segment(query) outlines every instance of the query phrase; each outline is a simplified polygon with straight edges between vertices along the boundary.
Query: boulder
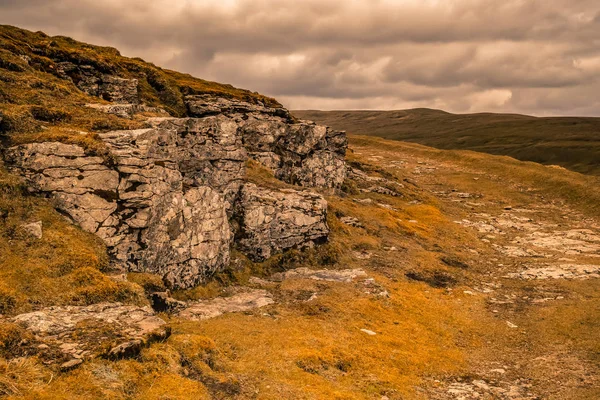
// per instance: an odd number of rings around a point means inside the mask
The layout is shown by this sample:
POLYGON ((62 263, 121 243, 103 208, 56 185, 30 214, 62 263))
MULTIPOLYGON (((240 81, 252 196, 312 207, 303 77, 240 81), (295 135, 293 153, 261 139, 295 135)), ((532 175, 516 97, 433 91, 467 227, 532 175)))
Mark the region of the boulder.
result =
POLYGON ((253 158, 274 171, 276 177, 286 182, 302 186, 332 188, 340 187, 346 176, 346 166, 344 160, 347 144, 345 132, 334 131, 326 127, 307 122, 296 123, 290 124, 279 118, 273 117, 255 116, 242 122, 240 127, 245 147, 253 158))
POLYGON ((273 254, 287 249, 308 246, 326 240, 329 232, 326 220, 327 203, 322 196, 316 193, 286 189, 276 191, 260 187, 253 184, 245 184, 242 189, 238 209, 236 215, 240 228, 236 243, 239 248, 255 261, 261 261, 267 259, 273 254))

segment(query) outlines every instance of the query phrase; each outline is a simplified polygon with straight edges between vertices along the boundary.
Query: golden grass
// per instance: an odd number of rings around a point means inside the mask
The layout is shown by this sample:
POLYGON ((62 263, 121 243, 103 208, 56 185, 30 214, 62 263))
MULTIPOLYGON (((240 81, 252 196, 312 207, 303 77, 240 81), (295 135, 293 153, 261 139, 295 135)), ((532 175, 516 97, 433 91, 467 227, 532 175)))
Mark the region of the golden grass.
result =
MULTIPOLYGON (((263 311, 254 312, 252 316, 230 315, 200 323, 182 322, 174 325, 173 342, 181 335, 199 334, 210 337, 223 352, 228 369, 258 390, 263 398, 364 398, 387 395, 415 396, 411 389, 423 375, 442 375, 460 372, 465 358, 458 344, 461 331, 468 331, 473 324, 468 318, 463 304, 445 296, 441 291, 424 292, 420 286, 404 282, 393 283, 377 276, 393 293, 392 300, 377 300, 360 294, 357 289, 338 284, 328 284, 325 293, 320 295, 307 314, 305 304, 290 304, 278 307, 265 316, 263 311), (377 336, 369 336, 359 330, 364 328, 377 332, 377 336)), ((475 340, 467 336, 466 341, 475 340)))

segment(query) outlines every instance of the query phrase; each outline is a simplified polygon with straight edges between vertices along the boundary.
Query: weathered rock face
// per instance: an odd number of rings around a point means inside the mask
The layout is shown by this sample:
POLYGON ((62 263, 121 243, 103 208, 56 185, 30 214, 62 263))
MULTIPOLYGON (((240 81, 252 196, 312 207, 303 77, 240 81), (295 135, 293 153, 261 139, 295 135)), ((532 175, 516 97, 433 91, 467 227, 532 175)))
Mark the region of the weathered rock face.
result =
POLYGON ((319 194, 290 190, 272 191, 264 188, 260 188, 253 184, 247 184, 242 188, 240 200, 240 208, 237 214, 240 222, 239 238, 236 243, 248 256, 257 261, 261 261, 270 257, 273 253, 299 246, 309 246, 316 242, 326 239, 329 231, 326 221, 326 213, 327 203, 319 194))
POLYGON ((57 64, 57 69, 56 73, 60 78, 72 80, 80 90, 92 96, 103 98, 105 100, 121 104, 139 104, 138 85, 137 79, 127 79, 120 77, 103 73, 99 71, 90 65, 76 65, 70 62, 61 62, 57 64))
POLYGON ((189 288, 228 265, 230 248, 234 237, 239 237, 238 247, 255 260, 264 260, 272 254, 289 248, 306 246, 327 239, 326 202, 319 194, 291 190, 273 191, 244 182, 246 160, 253 158, 272 168, 279 179, 302 186, 336 188, 345 179, 346 169, 343 159, 346 147, 345 135, 311 123, 295 123, 285 109, 268 108, 260 105, 221 99, 211 102, 205 97, 195 96, 188 101, 190 112, 202 118, 149 118, 146 129, 107 132, 99 135, 112 155, 110 164, 102 158, 86 154, 82 147, 54 142, 25 144, 8 149, 5 159, 11 168, 25 177, 31 190, 52 198, 57 208, 86 230, 95 233, 104 240, 115 263, 131 271, 158 273, 174 288, 189 288), (232 226, 229 219, 239 222, 232 226))
POLYGON ((43 193, 51 193, 56 207, 61 211, 67 214, 86 231, 95 232, 101 232, 103 227, 116 225, 117 221, 110 218, 117 208, 115 200, 119 181, 118 173, 104 165, 104 160, 99 157, 86 156, 84 150, 78 146, 53 142, 51 143, 33 143, 11 148, 6 155, 7 161, 18 167, 19 171, 26 179, 32 190, 43 193))
POLYGON ((346 169, 344 158, 347 146, 347 139, 344 132, 334 131, 327 127, 317 125, 308 121, 296 122, 285 108, 269 108, 259 104, 253 104, 227 99, 215 99, 210 96, 189 96, 185 99, 190 115, 201 117, 217 114, 228 116, 237 123, 244 145, 250 156, 273 170, 278 179, 301 186, 334 188, 341 185, 346 176, 346 169))
POLYGON ((343 182, 346 176, 346 166, 344 160, 347 144, 346 133, 333 131, 326 127, 306 122, 289 124, 283 118, 267 116, 252 116, 241 123, 241 128, 244 144, 251 157, 262 163, 273 170, 277 178, 286 182, 303 186, 332 188, 339 187, 343 182))

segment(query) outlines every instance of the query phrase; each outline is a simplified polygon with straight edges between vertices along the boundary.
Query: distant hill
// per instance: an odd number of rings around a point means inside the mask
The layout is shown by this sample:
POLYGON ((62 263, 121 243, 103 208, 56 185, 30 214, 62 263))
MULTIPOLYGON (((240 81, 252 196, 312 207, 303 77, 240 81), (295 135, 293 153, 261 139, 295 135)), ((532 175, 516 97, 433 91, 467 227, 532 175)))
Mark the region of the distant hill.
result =
POLYGON ((377 136, 389 139, 413 142, 442 149, 464 149, 499 155, 507 155, 523 161, 532 161, 545 164, 555 164, 582 173, 600 175, 600 118, 582 117, 547 117, 543 118, 514 114, 479 113, 475 114, 453 114, 438 110, 420 108, 400 111, 323 111, 305 110, 292 112, 299 118, 313 120, 350 133, 377 136))

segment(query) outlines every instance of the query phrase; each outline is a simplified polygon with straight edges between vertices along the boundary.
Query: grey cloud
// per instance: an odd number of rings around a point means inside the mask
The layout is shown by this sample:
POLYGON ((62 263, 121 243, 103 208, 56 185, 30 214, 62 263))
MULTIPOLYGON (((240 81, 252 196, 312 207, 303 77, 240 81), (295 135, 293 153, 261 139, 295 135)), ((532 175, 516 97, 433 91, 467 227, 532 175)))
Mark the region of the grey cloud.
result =
POLYGON ((454 111, 504 111, 540 114, 600 113, 600 105, 595 94, 600 92, 600 4, 595 0, 443 0, 342 0, 293 2, 281 0, 229 0, 224 2, 176 0, 0 0, 0 22, 119 48, 125 55, 138 56, 169 68, 259 91, 277 97, 293 108, 310 104, 312 108, 360 108, 439 107, 454 111))

